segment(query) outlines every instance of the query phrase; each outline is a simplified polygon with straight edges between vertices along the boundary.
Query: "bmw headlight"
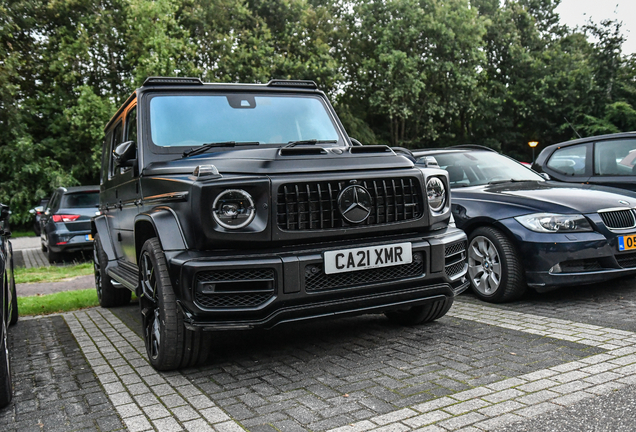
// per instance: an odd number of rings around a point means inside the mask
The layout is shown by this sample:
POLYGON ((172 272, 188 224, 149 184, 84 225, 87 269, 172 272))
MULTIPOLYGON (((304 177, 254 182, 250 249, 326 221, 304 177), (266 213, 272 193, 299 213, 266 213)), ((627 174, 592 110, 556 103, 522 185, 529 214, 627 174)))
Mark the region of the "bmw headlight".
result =
POLYGON ((443 209, 446 203, 446 190, 443 181, 438 177, 432 177, 428 179, 426 186, 426 191, 428 199, 428 203, 430 207, 433 211, 437 212, 443 209))
POLYGON ((529 230, 542 233, 553 233, 584 232, 593 230, 587 219, 582 214, 574 214, 570 215, 547 213, 538 213, 524 216, 515 217, 516 220, 529 230))
POLYGON ((255 216, 255 207, 253 199, 247 192, 237 189, 229 189, 220 193, 213 202, 213 216, 215 221, 222 227, 228 229, 240 229, 250 224, 253 220, 255 216))

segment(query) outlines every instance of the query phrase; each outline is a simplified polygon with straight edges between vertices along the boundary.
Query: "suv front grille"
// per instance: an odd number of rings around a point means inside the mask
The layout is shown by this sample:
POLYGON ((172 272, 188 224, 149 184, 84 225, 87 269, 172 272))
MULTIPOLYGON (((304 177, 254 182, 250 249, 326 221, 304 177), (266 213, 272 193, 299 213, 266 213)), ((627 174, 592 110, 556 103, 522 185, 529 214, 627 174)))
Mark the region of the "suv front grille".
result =
POLYGON ((624 210, 609 211, 599 212, 599 215, 606 226, 611 229, 623 229, 636 227, 636 219, 633 210, 629 209, 624 210))
POLYGON ((196 274, 194 286, 195 292, 195 302, 201 307, 207 309, 254 308, 262 306, 275 296, 275 270, 267 268, 260 269, 228 270, 217 270, 201 271, 196 274))
MULTIPOLYGON (((292 231, 301 231, 331 229, 354 226, 343 219, 338 208, 338 197, 341 191, 351 184, 347 180, 337 181, 307 182, 283 184, 278 188, 277 225, 281 230, 292 231)), ((371 196, 372 205, 369 217, 359 225, 377 225, 419 219, 423 214, 423 200, 419 179, 412 177, 402 178, 368 179, 357 183, 365 188, 371 196)))
POLYGON ((325 274, 322 264, 305 266, 305 288, 307 292, 311 292, 342 288, 357 287, 378 283, 422 276, 425 270, 424 265, 424 258, 422 252, 413 252, 413 261, 409 264, 343 273, 329 274, 325 274))

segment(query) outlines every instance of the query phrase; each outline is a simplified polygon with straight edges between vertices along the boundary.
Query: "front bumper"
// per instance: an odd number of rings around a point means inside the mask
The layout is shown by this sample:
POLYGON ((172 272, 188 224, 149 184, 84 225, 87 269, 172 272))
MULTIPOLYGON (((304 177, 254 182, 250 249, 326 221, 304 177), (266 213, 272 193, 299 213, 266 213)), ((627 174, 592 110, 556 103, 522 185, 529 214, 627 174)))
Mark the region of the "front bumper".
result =
POLYGON ((367 313, 406 308, 446 298, 451 300, 468 286, 464 276, 467 268, 465 261, 466 236, 462 231, 451 228, 427 235, 417 234, 379 237, 363 242, 343 241, 314 245, 296 246, 272 250, 239 254, 238 251, 165 253, 168 259, 173 286, 188 328, 209 330, 244 329, 260 327, 269 328, 281 323, 338 315, 367 313), (411 242, 413 252, 413 263, 390 267, 327 275, 323 271, 323 252, 356 247, 385 245, 398 242, 411 242))
POLYGON ((587 232, 566 234, 548 233, 536 233, 526 229, 513 218, 500 221, 514 235, 520 255, 523 259, 527 284, 539 292, 546 292, 563 287, 602 282, 616 278, 636 273, 636 251, 618 252, 618 235, 609 231, 605 233, 595 232, 587 232))

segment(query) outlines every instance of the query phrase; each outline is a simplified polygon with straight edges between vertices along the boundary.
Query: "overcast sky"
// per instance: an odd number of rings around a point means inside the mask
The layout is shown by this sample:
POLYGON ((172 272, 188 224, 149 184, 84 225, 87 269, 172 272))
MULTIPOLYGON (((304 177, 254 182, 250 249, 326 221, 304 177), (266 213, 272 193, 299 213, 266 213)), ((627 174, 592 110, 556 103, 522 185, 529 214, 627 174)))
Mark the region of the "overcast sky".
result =
POLYGON ((626 39, 623 45, 623 54, 627 54, 636 53, 636 0, 562 0, 561 4, 557 7, 556 11, 560 16, 563 23, 571 27, 580 26, 586 23, 590 18, 597 23, 605 19, 619 20, 623 22, 622 31, 626 39))

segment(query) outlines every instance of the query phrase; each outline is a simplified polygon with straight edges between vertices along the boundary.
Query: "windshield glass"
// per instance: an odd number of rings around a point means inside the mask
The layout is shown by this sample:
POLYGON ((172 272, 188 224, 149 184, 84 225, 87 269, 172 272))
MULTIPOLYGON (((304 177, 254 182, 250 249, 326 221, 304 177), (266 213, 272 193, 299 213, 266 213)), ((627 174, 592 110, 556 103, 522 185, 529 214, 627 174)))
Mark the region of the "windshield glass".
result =
POLYGON ((182 147, 195 147, 207 143, 233 141, 239 142, 274 143, 285 143, 302 140, 339 141, 339 135, 325 107, 319 98, 310 96, 236 94, 230 95, 201 95, 155 96, 150 103, 151 129, 152 140, 155 145, 165 147, 177 146, 182 147))
POLYGON ((62 198, 60 208, 82 208, 97 207, 99 204, 99 191, 88 191, 90 192, 69 193, 65 194, 62 198))
POLYGON ((433 155, 441 168, 449 172, 449 181, 451 188, 471 186, 487 184, 492 182, 513 180, 520 181, 545 181, 542 177, 519 163, 497 153, 485 151, 475 151, 437 154, 433 155))

